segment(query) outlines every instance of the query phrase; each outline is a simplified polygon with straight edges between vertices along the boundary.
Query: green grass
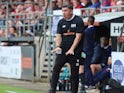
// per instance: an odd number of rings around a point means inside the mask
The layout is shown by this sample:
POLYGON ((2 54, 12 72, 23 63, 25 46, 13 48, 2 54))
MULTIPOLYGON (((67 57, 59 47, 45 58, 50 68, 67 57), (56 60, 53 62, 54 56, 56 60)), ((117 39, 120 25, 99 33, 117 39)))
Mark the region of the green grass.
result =
POLYGON ((27 89, 15 87, 11 86, 5 85, 0 84, 0 93, 43 93, 45 92, 40 92, 27 89))

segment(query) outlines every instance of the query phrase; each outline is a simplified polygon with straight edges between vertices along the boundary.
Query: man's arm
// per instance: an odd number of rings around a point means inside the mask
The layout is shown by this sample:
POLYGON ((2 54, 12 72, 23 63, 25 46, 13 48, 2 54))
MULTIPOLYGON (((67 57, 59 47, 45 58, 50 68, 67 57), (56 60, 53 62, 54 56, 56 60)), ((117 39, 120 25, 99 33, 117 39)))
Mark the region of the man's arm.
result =
POLYGON ((61 43, 61 34, 57 34, 56 37, 56 47, 60 47, 61 43))
POLYGON ((69 54, 74 55, 74 51, 75 49, 78 45, 82 37, 82 33, 76 33, 76 36, 73 43, 71 47, 66 53, 67 56, 69 54))
POLYGON ((82 37, 82 34, 80 33, 76 33, 76 38, 75 38, 73 43, 70 49, 75 50, 75 49, 78 45, 82 37))
POLYGON ((56 43, 55 41, 56 45, 56 48, 50 52, 53 53, 61 50, 60 46, 61 44, 61 34, 56 34, 56 43))

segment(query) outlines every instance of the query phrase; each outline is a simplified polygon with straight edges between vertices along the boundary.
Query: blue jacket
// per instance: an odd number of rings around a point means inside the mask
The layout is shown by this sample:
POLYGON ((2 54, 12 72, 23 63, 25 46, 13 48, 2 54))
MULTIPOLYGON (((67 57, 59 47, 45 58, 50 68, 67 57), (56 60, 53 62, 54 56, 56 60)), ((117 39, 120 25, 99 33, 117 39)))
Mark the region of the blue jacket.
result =
POLYGON ((87 27, 84 32, 84 34, 85 38, 83 51, 88 55, 94 54, 93 53, 93 52, 95 41, 96 31, 94 26, 90 26, 92 27, 87 27))
POLYGON ((101 64, 103 66, 107 65, 108 57, 112 56, 111 55, 111 50, 112 52, 111 46, 107 46, 103 48, 99 45, 101 44, 96 44, 94 48, 94 52, 91 62, 91 64, 101 64))

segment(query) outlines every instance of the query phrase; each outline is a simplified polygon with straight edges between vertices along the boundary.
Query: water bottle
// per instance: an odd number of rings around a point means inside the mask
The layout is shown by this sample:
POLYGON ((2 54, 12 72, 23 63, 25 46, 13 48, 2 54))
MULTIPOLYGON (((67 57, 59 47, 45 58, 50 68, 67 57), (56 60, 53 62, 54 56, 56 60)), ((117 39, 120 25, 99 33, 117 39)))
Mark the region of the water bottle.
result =
POLYGON ((70 91, 70 89, 69 80, 66 80, 66 91, 70 91))
POLYGON ((110 69, 110 78, 112 78, 112 69, 110 69))
POLYGON ((62 54, 62 50, 58 50, 57 52, 56 50, 56 54, 62 54))
POLYGON ((59 91, 62 91, 62 80, 60 80, 59 83, 59 91))
POLYGON ((61 80, 61 91, 65 91, 65 84, 64 80, 61 80))
POLYGON ((56 91, 60 91, 60 82, 57 82, 56 91))

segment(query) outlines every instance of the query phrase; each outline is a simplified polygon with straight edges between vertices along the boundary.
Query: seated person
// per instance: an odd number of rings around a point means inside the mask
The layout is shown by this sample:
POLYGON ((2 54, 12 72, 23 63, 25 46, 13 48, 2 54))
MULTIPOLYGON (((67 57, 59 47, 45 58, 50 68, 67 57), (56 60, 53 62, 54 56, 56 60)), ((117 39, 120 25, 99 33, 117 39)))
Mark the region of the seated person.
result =
POLYGON ((108 64, 107 63, 108 59, 111 55, 111 46, 109 46, 109 38, 105 37, 101 37, 100 40, 100 44, 96 44, 95 48, 94 49, 94 53, 92 58, 90 68, 91 66, 92 75, 94 76, 97 71, 101 71, 102 69, 103 68, 107 66, 108 64))
POLYGON ((103 67, 101 71, 96 72, 93 78, 94 78, 94 84, 97 84, 99 81, 100 83, 109 78, 110 78, 110 73, 111 65, 112 61, 111 63, 111 57, 109 57, 108 60, 108 65, 104 67, 103 67))
POLYGON ((17 37, 18 35, 18 33, 15 26, 13 26, 9 28, 9 37, 17 37))
MULTIPOLYGON (((120 43, 124 43, 124 36, 121 36, 117 37, 117 42, 120 43)), ((122 52, 124 52, 124 48, 123 44, 122 44, 119 51, 122 52)))

